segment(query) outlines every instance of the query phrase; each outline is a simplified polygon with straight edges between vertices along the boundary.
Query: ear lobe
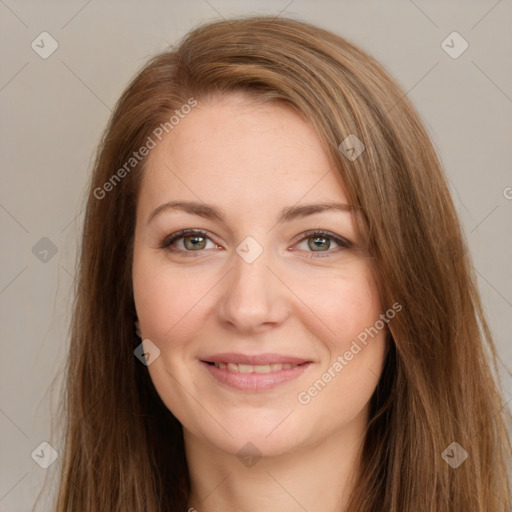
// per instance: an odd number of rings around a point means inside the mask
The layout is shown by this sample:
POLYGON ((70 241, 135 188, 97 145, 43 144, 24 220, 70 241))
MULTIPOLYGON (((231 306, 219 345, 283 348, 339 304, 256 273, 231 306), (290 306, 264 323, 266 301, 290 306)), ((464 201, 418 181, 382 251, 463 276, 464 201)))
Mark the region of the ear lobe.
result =
POLYGON ((137 318, 134 323, 135 331, 137 337, 141 338, 140 324, 137 318))

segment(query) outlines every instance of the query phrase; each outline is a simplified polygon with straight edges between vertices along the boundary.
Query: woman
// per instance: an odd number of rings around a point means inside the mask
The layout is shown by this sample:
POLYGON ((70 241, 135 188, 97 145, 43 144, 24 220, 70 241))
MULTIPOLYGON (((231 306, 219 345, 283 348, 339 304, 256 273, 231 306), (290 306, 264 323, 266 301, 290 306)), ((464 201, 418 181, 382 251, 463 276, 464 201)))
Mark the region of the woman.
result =
POLYGON ((69 361, 66 442, 57 511, 306 510, 358 511, 505 512, 510 506, 508 417, 487 360, 496 365, 496 352, 482 310, 460 228, 438 159, 416 112, 394 80, 370 56, 338 36, 308 24, 280 18, 254 17, 205 24, 190 33, 176 49, 154 57, 130 84, 117 105, 97 155, 87 207, 69 361))

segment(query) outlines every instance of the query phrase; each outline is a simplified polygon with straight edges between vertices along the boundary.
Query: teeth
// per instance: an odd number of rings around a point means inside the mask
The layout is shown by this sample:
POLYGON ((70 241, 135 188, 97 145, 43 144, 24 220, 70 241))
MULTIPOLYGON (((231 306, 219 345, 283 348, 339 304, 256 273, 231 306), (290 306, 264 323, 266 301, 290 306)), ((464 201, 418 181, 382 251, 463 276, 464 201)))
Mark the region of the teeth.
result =
POLYGON ((264 364, 266 365, 255 365, 254 368, 254 372, 257 373, 268 373, 272 370, 270 370, 270 365, 268 364, 264 364))
POLYGON ((239 364, 229 363, 225 363, 221 362, 219 363, 214 363, 215 367, 222 369, 226 369, 229 371, 243 373, 267 373, 279 371, 285 369, 285 370, 295 368, 299 364, 283 363, 275 363, 260 365, 239 364))

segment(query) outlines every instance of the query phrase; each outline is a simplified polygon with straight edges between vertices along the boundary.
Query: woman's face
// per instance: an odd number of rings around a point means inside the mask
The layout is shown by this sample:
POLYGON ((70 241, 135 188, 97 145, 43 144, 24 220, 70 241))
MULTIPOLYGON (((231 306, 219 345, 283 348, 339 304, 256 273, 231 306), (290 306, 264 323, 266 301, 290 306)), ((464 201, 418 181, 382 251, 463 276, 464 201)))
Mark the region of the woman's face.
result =
POLYGON ((349 204, 341 181, 313 129, 288 107, 274 104, 256 105, 244 96, 234 95, 199 103, 150 153, 138 203, 133 266, 134 296, 144 347, 151 355, 147 369, 162 400, 183 425, 186 437, 233 454, 251 442, 265 456, 309 447, 354 428, 363 429, 367 421, 368 403, 381 373, 385 351, 385 324, 370 261, 356 230, 353 212, 345 208, 312 208, 308 205, 349 204), (190 234, 171 236, 182 230, 200 231, 190 234), (321 229, 330 235, 315 233, 321 229))

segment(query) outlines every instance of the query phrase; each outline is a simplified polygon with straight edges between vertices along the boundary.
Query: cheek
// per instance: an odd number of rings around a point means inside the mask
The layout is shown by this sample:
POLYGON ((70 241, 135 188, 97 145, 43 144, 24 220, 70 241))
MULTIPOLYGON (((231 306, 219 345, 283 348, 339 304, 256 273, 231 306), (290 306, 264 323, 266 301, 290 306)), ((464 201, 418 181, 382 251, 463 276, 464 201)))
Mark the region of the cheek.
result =
POLYGON ((324 275, 316 276, 313 284, 312 280, 306 280, 294 288, 301 300, 315 315, 318 321, 316 323, 324 333, 318 337, 324 341, 332 356, 344 352, 358 335, 375 324, 383 312, 376 282, 366 261, 353 261, 350 268, 343 268, 337 272, 332 270, 324 275))
POLYGON ((171 271, 164 265, 160 265, 151 254, 141 251, 140 256, 136 251, 134 255, 133 278, 133 287, 136 310, 143 334, 147 338, 164 341, 168 338, 176 338, 176 332, 182 329, 184 325, 191 321, 200 309, 200 300, 208 292, 210 279, 205 275, 203 279, 200 275, 177 271, 171 271))
POLYGON ((349 349, 353 341, 361 341, 364 345, 365 337, 369 331, 373 334, 372 338, 377 338, 382 328, 376 331, 372 329, 382 313, 382 309, 381 302, 376 289, 369 277, 365 275, 364 279, 352 282, 344 291, 344 296, 342 300, 338 301, 338 305, 331 308, 331 321, 335 324, 336 336, 333 345, 338 354, 349 349))
POLYGON ((382 371, 386 350, 387 323, 380 319, 383 312, 376 283, 369 268, 363 265, 353 267, 350 277, 339 275, 332 279, 324 281, 323 294, 318 287, 314 289, 304 287, 302 293, 308 303, 315 305, 315 311, 323 326, 323 334, 319 336, 329 355, 297 397, 298 404, 310 413, 320 415, 337 425, 342 421, 351 421, 355 415, 363 409, 372 395, 382 371))
POLYGON ((299 391, 295 399, 305 418, 321 418, 322 428, 327 432, 333 431, 341 426, 349 424, 362 414, 366 414, 368 403, 378 383, 384 363, 386 351, 386 325, 377 324, 381 313, 377 303, 371 304, 355 301, 348 302, 340 302, 340 307, 331 309, 331 316, 326 319, 334 328, 335 333, 326 332, 323 341, 329 355, 299 391))

